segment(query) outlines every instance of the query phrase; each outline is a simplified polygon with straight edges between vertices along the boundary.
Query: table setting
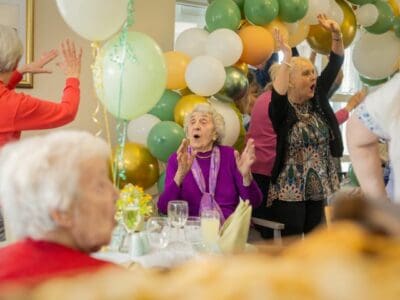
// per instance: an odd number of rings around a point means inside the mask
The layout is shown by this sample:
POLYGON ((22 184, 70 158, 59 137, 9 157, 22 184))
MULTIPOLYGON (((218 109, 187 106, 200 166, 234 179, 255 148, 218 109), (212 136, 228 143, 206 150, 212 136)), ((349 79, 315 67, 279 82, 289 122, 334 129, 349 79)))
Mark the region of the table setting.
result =
MULTIPOLYGON (((153 215, 151 210, 142 208, 145 201, 126 201, 128 197, 121 192, 121 198, 125 198, 126 203, 121 205, 118 214, 118 224, 114 231, 111 243, 100 251, 93 254, 96 258, 122 265, 129 266, 136 263, 146 268, 156 267, 169 268, 183 263, 189 260, 200 259, 205 256, 218 255, 245 250, 249 229, 251 214, 251 207, 248 201, 240 201, 234 213, 221 225, 220 213, 211 207, 205 208, 200 212, 200 216, 189 216, 188 203, 183 200, 176 200, 168 202, 168 216, 162 216, 153 215)), ((130 194, 133 191, 131 187, 130 194)))

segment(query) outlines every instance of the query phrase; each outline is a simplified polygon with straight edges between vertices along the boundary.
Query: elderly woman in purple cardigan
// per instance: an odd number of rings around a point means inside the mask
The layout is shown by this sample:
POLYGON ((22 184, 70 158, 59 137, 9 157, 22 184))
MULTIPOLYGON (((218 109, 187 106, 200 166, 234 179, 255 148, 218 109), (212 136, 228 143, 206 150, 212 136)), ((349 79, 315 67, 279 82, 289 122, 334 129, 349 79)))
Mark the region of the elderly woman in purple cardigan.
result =
POLYGON ((245 148, 241 155, 231 147, 219 145, 225 133, 225 126, 223 117, 207 104, 199 104, 185 119, 184 128, 186 136, 176 153, 169 158, 166 171, 165 188, 158 201, 158 208, 162 213, 166 213, 169 200, 183 199, 188 202, 190 216, 199 216, 204 206, 212 206, 219 211, 222 220, 230 216, 238 204, 240 198, 249 200, 253 207, 260 206, 262 199, 261 193, 251 174, 251 166, 255 160, 254 140, 249 139, 245 148))

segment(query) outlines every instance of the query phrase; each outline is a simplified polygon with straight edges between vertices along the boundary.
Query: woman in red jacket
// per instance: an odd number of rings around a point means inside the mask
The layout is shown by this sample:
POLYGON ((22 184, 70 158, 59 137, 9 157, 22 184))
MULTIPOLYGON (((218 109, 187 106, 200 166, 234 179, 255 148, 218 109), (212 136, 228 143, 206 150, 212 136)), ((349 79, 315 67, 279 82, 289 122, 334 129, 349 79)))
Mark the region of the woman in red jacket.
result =
POLYGON ((43 100, 21 93, 17 93, 13 89, 22 78, 23 73, 49 73, 42 67, 59 55, 55 49, 43 55, 39 61, 24 66, 18 70, 16 69, 23 52, 22 44, 18 37, 17 32, 12 28, 0 24, 0 139, 0 147, 10 141, 19 139, 22 130, 27 130, 46 129, 58 127, 66 124, 74 120, 78 109, 80 97, 79 80, 82 50, 80 50, 77 54, 74 43, 67 40, 61 44, 62 54, 64 59, 63 63, 59 64, 67 78, 61 102, 57 103, 43 100))
MULTIPOLYGON (((49 73, 49 71, 43 68, 47 63, 51 61, 58 55, 56 50, 52 50, 44 55, 36 62, 24 66, 18 70, 16 69, 23 52, 22 44, 18 37, 17 32, 12 28, 0 24, 0 148, 10 141, 19 140, 22 130, 46 129, 58 127, 67 124, 74 120, 78 109, 80 99, 79 80, 81 64, 82 49, 77 54, 74 43, 67 40, 61 44, 62 54, 64 61, 59 64, 67 78, 63 94, 61 103, 42 100, 13 90, 21 79, 24 73, 49 73)), ((4 240, 4 235, 3 220, 0 212, 0 241, 4 240)))

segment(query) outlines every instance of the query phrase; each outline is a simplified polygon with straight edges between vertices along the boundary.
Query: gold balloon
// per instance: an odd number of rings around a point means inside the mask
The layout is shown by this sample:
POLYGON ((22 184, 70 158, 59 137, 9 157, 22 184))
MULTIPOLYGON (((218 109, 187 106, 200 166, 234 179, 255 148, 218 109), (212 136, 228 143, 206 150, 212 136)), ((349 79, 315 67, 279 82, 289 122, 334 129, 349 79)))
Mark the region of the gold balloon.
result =
POLYGON ((396 0, 389 0, 387 1, 390 6, 392 9, 395 16, 398 16, 400 14, 399 5, 396 0))
POLYGON ((185 116, 192 111, 197 104, 207 103, 207 99, 204 97, 198 95, 192 94, 188 94, 190 95, 183 96, 177 103, 174 110, 174 118, 175 122, 181 126, 183 126, 185 116))
MULTIPOLYGON (((343 35, 343 39, 344 47, 348 47, 352 42, 356 34, 357 27, 356 18, 352 9, 350 5, 346 1, 342 0, 335 0, 342 10, 344 17, 343 21, 341 25, 341 30, 343 35)), ((311 25, 309 34, 307 40, 311 48, 317 52, 321 54, 329 54, 331 50, 331 33, 322 28, 320 25, 311 25)))
POLYGON ((295 47, 306 39, 309 33, 310 26, 302 21, 299 21, 295 23, 285 23, 286 26, 289 34, 288 43, 290 47, 295 47))
MULTIPOLYGON (((126 180, 121 180, 120 187, 123 187, 125 184, 130 183, 137 185, 145 189, 149 188, 158 181, 159 175, 159 167, 158 160, 152 156, 148 149, 141 145, 136 143, 126 143, 124 150, 124 165, 126 177, 126 180)), ((115 160, 115 148, 112 155, 115 160)))
POLYGON ((248 65, 247 63, 240 61, 237 62, 232 66, 238 69, 242 72, 247 76, 249 70, 248 65))

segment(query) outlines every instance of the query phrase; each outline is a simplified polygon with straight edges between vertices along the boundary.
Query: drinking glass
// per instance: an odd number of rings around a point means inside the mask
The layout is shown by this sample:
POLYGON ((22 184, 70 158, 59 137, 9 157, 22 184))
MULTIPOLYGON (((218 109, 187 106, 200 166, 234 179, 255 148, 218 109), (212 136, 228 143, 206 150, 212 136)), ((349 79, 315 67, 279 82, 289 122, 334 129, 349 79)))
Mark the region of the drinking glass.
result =
POLYGON ((175 201, 170 201, 168 204, 168 218, 170 223, 173 228, 176 228, 175 232, 177 240, 181 240, 182 238, 180 232, 181 234, 181 229, 184 227, 188 217, 188 204, 186 201, 180 200, 173 200, 175 201))
POLYGON ((168 220, 166 217, 152 217, 147 220, 146 229, 148 241, 151 247, 155 249, 160 249, 165 248, 168 244, 170 236, 170 228, 168 220))
POLYGON ((140 224, 142 218, 139 212, 139 207, 135 204, 129 204, 124 208, 122 212, 122 216, 121 220, 124 227, 127 232, 127 236, 124 238, 128 238, 128 248, 130 253, 133 253, 135 249, 134 248, 138 246, 136 245, 135 244, 135 238, 134 233, 137 229, 140 224))
POLYGON ((203 210, 201 213, 201 233, 204 244, 210 249, 211 249, 215 246, 217 242, 219 237, 220 217, 219 212, 216 210, 203 210))
POLYGON ((202 243, 201 224, 201 222, 200 217, 196 217, 190 216, 188 218, 184 228, 185 237, 186 241, 187 241, 193 245, 191 246, 197 246, 202 243))
POLYGON ((139 207, 135 204, 129 204, 123 209, 122 214, 122 222, 128 234, 132 234, 137 228, 141 221, 141 216, 139 212, 139 207))

